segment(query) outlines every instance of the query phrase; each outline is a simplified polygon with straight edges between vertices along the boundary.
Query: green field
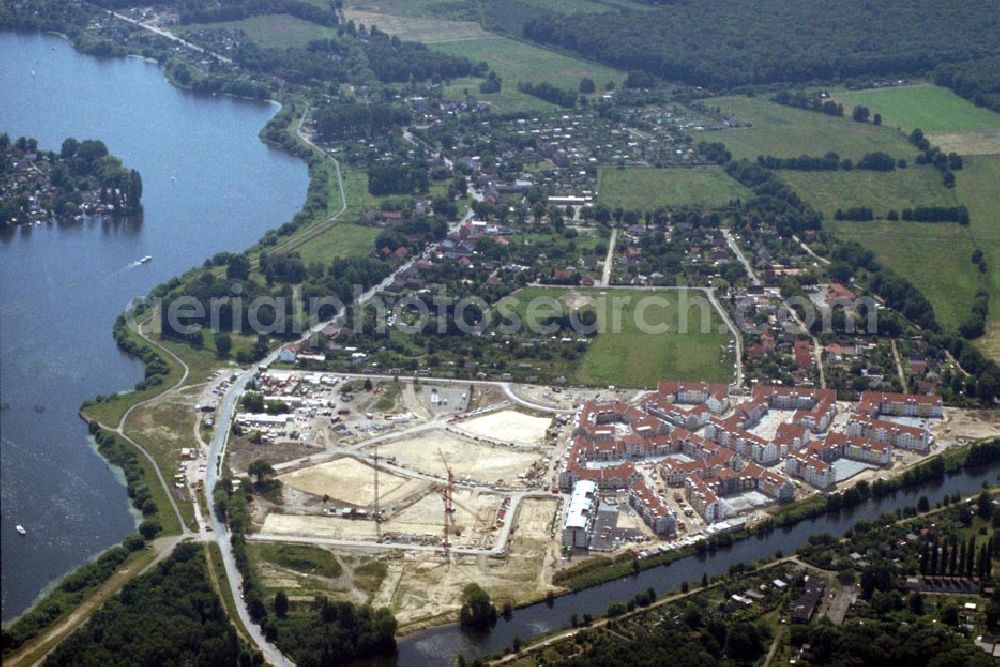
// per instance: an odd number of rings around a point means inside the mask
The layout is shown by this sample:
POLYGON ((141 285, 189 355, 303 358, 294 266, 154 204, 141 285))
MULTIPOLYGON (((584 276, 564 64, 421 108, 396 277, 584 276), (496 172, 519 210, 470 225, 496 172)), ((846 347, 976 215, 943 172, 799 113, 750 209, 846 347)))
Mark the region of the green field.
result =
POLYGON ((329 265, 334 259, 367 255, 372 251, 374 240, 380 231, 376 228, 345 222, 337 222, 329 228, 308 241, 297 249, 302 259, 307 265, 314 262, 319 262, 325 266, 329 265))
POLYGON ((826 221, 825 226, 842 238, 857 241, 875 252, 880 262, 912 282, 932 303, 938 323, 944 328, 953 330, 968 317, 975 293, 981 284, 978 274, 970 259, 974 246, 970 229, 953 223, 926 223, 881 221, 869 222, 848 222, 826 221))
POLYGON ((233 21, 203 24, 191 24, 172 27, 172 32, 182 35, 195 30, 243 30, 249 38, 266 48, 301 48, 307 46, 309 41, 336 37, 337 33, 336 28, 330 28, 284 14, 272 14, 233 21))
POLYGON ((738 158, 754 159, 760 155, 791 157, 805 154, 818 156, 833 151, 846 158, 857 159, 870 152, 881 151, 898 158, 913 159, 917 151, 902 134, 891 128, 856 123, 850 119, 786 107, 762 98, 734 97, 721 97, 705 100, 706 106, 719 108, 725 113, 733 115, 742 123, 750 126, 696 135, 696 141, 722 142, 738 158))
POLYGON ((991 293, 990 315, 988 319, 987 333, 980 341, 981 350, 1000 362, 1000 208, 997 204, 997 194, 1000 190, 1000 158, 975 157, 966 159, 964 169, 956 173, 958 197, 969 208, 971 219, 970 230, 976 246, 983 250, 990 269, 987 285, 991 293))
MULTIPOLYGON (((966 158, 964 170, 956 172, 957 186, 952 192, 930 180, 924 188, 916 178, 912 182, 898 181, 905 174, 909 176, 920 172, 916 168, 885 174, 854 172, 819 173, 781 172, 782 178, 799 191, 801 195, 828 214, 835 201, 844 201, 843 206, 872 205, 877 214, 898 206, 902 196, 911 197, 913 204, 967 205, 972 222, 968 228, 951 223, 875 222, 840 222, 829 220, 824 225, 842 238, 856 241, 875 251, 881 262, 912 282, 932 302, 938 322, 947 329, 953 330, 969 316, 975 292, 986 287, 992 294, 987 333, 979 342, 981 349, 995 359, 1000 359, 1000 211, 996 204, 996 192, 1000 192, 1000 158, 966 158), (969 260, 976 247, 984 251, 990 270, 985 278, 969 260)), ((935 171, 928 169, 926 179, 936 179, 935 171)))
POLYGON ((812 172, 784 170, 779 172, 780 178, 794 188, 799 195, 831 219, 836 209, 858 206, 872 207, 876 217, 884 218, 890 208, 899 211, 905 208, 919 206, 955 206, 959 204, 955 191, 947 188, 942 183, 941 174, 931 166, 915 165, 908 168, 891 172, 862 171, 812 172))
POLYGON ((621 206, 627 209, 651 210, 661 206, 699 205, 712 206, 722 206, 737 198, 748 199, 754 197, 752 192, 729 176, 721 168, 691 168, 656 169, 642 168, 620 169, 609 167, 599 169, 598 190, 598 201, 612 207, 621 206))
POLYGON ((625 73, 605 66, 576 59, 511 39, 496 36, 430 44, 433 49, 454 55, 465 57, 476 63, 486 61, 503 81, 502 91, 496 94, 480 95, 478 91, 478 79, 457 80, 445 89, 446 95, 453 98, 461 95, 464 89, 478 98, 496 105, 506 111, 529 110, 554 110, 558 107, 537 98, 520 93, 517 89, 519 81, 537 83, 545 81, 562 88, 576 90, 582 78, 589 77, 597 83, 599 90, 606 82, 613 81, 619 89, 625 78, 625 73))
POLYGON ((594 305, 601 324, 597 335, 573 371, 570 381, 589 385, 635 387, 653 387, 662 378, 727 382, 732 380, 732 362, 722 360, 723 349, 731 339, 725 328, 718 314, 698 291, 666 290, 654 293, 633 290, 571 291, 564 288, 538 288, 525 288, 514 294, 520 302, 514 310, 523 318, 529 301, 538 297, 550 297, 578 307, 577 301, 584 296, 603 297, 604 301, 594 305), (637 322, 640 311, 645 322, 652 327, 666 326, 664 332, 643 330, 637 322), (679 304, 683 297, 690 302, 685 319, 681 319, 679 304), (643 312, 638 304, 643 299, 651 299, 649 306, 643 312), (620 312, 620 326, 615 325, 615 312, 620 312), (704 313, 706 333, 701 333, 704 313))
POLYGON ((948 132, 961 132, 1000 128, 1000 115, 985 108, 977 107, 969 101, 956 95, 946 88, 930 84, 919 84, 855 91, 838 92, 833 95, 847 107, 865 105, 874 113, 882 113, 884 126, 899 127, 907 132, 920 127, 925 133, 948 132))

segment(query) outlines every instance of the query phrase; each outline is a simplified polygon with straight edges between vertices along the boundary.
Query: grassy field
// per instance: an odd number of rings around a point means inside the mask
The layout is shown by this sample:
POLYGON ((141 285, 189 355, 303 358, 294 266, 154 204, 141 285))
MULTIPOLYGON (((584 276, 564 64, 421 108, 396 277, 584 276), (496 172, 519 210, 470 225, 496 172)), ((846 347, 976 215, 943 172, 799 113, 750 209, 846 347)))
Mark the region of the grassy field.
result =
POLYGON ((306 574, 315 574, 327 578, 337 578, 343 573, 343 569, 334 554, 324 549, 310 546, 274 543, 250 543, 249 548, 255 558, 289 569, 306 574))
POLYGON ((695 205, 721 206, 736 198, 751 199, 754 193, 717 168, 695 168, 657 169, 635 168, 631 169, 601 168, 599 172, 598 189, 598 201, 612 207, 621 206, 627 209, 634 208, 649 210, 662 206, 695 205))
POLYGON ((848 107, 859 105, 867 106, 873 113, 882 113, 883 124, 890 127, 900 127, 907 132, 919 127, 926 133, 949 132, 962 132, 991 129, 1000 129, 1000 115, 985 108, 977 107, 969 101, 956 95, 946 88, 930 84, 911 85, 835 93, 834 97, 848 107))
POLYGON ((970 229, 952 223, 856 222, 841 222, 829 221, 824 224, 842 238, 856 241, 873 250, 881 262, 912 282, 932 302, 937 320, 943 327, 954 330, 969 314, 974 296, 980 284, 978 274, 970 259, 974 246, 970 229))
POLYGON ((346 222, 337 222, 329 228, 304 244, 298 250, 303 260, 307 265, 314 262, 319 262, 327 266, 333 259, 366 255, 372 250, 374 240, 380 230, 376 228, 364 226, 346 222))
POLYGON ((366 26, 377 26, 379 30, 402 39, 422 42, 427 44, 479 38, 485 37, 489 35, 477 22, 434 17, 432 14, 416 17, 381 11, 366 5, 346 10, 345 15, 347 19, 366 26))
POLYGON ((474 79, 455 81, 445 90, 447 96, 459 97, 465 87, 472 94, 505 110, 554 110, 558 107, 537 98, 520 93, 517 89, 519 81, 537 83, 545 81, 562 88, 576 90, 582 78, 591 77, 599 87, 612 80, 619 88, 627 75, 623 72, 601 65, 576 59, 511 39, 497 36, 431 44, 434 49, 457 56, 464 56, 474 62, 487 62, 503 80, 502 92, 483 96, 478 93, 478 80, 474 79))
POLYGON ((868 152, 881 151, 899 158, 913 159, 917 152, 901 133, 889 128, 856 123, 851 120, 782 106, 762 98, 734 97, 720 97, 704 101, 708 106, 720 108, 726 114, 735 116, 740 122, 751 126, 695 135, 696 141, 723 142, 736 158, 754 159, 759 155, 772 155, 780 157, 790 157, 805 154, 818 156, 833 151, 856 160, 868 152))
POLYGON ((266 48, 275 48, 304 47, 312 40, 336 37, 337 33, 336 29, 327 27, 284 14, 272 14, 264 16, 256 16, 242 20, 204 24, 193 24, 173 26, 171 30, 176 34, 183 35, 193 31, 222 29, 223 30, 241 30, 252 40, 266 48))
POLYGON ((900 212, 903 208, 919 206, 956 206, 959 202, 954 190, 946 188, 942 183, 940 173, 931 166, 915 165, 906 169, 889 172, 877 172, 856 170, 848 172, 807 172, 786 170, 779 172, 780 178, 794 188, 807 201, 831 219, 836 209, 857 206, 870 206, 877 217, 884 217, 891 208, 900 212))
POLYGON ((721 360, 723 350, 730 339, 718 314, 706 300, 704 311, 699 307, 702 292, 673 290, 655 293, 624 290, 593 291, 573 291, 561 288, 551 289, 538 287, 520 290, 515 295, 520 303, 515 309, 523 319, 529 301, 538 297, 552 297, 575 307, 586 296, 598 297, 604 294, 604 304, 595 306, 602 324, 596 337, 573 371, 571 381, 593 385, 610 385, 628 387, 651 387, 664 377, 686 380, 727 381, 732 380, 732 364, 721 360), (682 299, 687 299, 690 305, 683 318, 679 306, 682 299), (653 298, 643 312, 640 302, 643 298, 653 298), (640 328, 639 321, 644 321, 651 329, 640 328), (702 333, 703 316, 707 325, 702 333))
POLYGON ((977 157, 965 159, 965 168, 957 174, 957 190, 959 198, 970 210, 971 222, 970 229, 976 246, 982 249, 990 268, 987 285, 991 293, 990 315, 986 334, 979 342, 982 351, 1000 362, 1000 209, 996 201, 996 193, 1000 191, 1000 158, 977 157))
POLYGON ((967 205, 970 211, 971 223, 968 228, 948 223, 840 222, 830 220, 824 224, 842 238, 854 240, 872 249, 883 263, 914 283, 933 305, 938 322, 945 328, 953 330, 968 317, 976 291, 985 288, 992 294, 987 333, 978 343, 983 351, 996 359, 1000 359, 1000 213, 995 201, 995 193, 1000 191, 1000 158, 966 158, 964 170, 956 172, 957 186, 953 192, 943 188, 932 168, 919 178, 920 168, 912 168, 887 174, 781 172, 782 178, 800 192, 802 196, 829 214, 838 206, 869 205, 880 215, 890 208, 900 208, 903 200, 914 204, 967 205), (976 247, 984 251, 990 270, 987 276, 981 276, 969 259, 976 247))

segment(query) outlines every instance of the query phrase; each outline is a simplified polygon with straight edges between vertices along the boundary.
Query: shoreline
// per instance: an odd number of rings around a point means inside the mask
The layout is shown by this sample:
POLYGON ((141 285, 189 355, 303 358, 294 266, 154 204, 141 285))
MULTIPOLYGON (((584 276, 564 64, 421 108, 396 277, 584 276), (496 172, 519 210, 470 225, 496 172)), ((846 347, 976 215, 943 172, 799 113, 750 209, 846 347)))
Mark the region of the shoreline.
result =
MULTIPOLYGON (((311 172, 309 161, 287 150, 276 142, 265 141, 261 134, 268 124, 284 107, 282 102, 272 97, 262 99, 234 95, 229 93, 201 93, 181 85, 170 76, 166 68, 155 59, 132 53, 102 56, 81 50, 72 38, 64 33, 51 30, 22 30, 4 27, 0 31, 24 35, 42 35, 60 38, 66 41, 78 55, 96 58, 131 58, 157 65, 166 81, 180 91, 206 98, 226 97, 252 103, 265 103, 274 108, 274 112, 257 133, 257 139, 270 148, 280 150, 290 157, 302 160, 311 172)), ((1 624, 4 632, 33 612, 58 589, 62 582, 98 560, 103 555, 120 546, 121 542, 115 542, 89 555, 84 560, 61 575, 48 581, 29 605, 15 616, 1 624)), ((127 220, 134 216, 88 216, 83 220, 48 220, 47 223, 66 224, 82 224, 92 219, 127 220)), ((123 489, 128 487, 123 482, 124 468, 97 451, 102 460, 112 469, 117 482, 122 483, 123 489)), ((134 351, 123 348, 116 336, 115 347, 130 358, 141 362, 144 374, 149 366, 134 351)), ((39 634, 64 619, 88 599, 89 594, 81 603, 61 613, 42 629, 39 634)), ((113 397, 126 399, 137 392, 135 387, 128 387, 113 393, 113 397)), ((87 399, 78 408, 76 416, 86 424, 90 421, 83 412, 93 399, 87 399)), ((170 388, 169 384, 163 383, 151 398, 157 398, 170 388)), ((11 232, 18 228, 35 225, 23 224, 5 226, 11 232)), ((134 520, 136 509, 127 501, 127 510, 134 520)), ((182 534, 183 526, 180 533, 161 532, 158 538, 182 534)), ((88 446, 96 449, 93 436, 87 435, 88 446)), ((150 485, 158 485, 156 478, 148 480, 150 485)), ((8 655, 12 655, 26 644, 22 644, 8 655)), ((264 232, 276 231, 275 227, 264 232)), ((130 444, 126 443, 130 449, 135 450, 130 444)), ((305 201, 298 211, 302 211, 305 201)), ((162 283, 152 289, 160 288, 162 283)), ((133 529, 139 525, 137 520, 133 529)), ((234 624, 239 620, 233 619, 234 624)))

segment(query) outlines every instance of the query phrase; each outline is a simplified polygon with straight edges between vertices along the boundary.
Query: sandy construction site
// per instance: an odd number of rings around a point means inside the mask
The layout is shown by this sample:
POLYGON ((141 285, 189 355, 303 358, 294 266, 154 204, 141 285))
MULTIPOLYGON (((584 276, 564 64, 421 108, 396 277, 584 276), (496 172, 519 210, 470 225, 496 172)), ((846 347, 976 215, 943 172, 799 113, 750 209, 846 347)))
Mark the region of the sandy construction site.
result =
POLYGON ((551 529, 556 515, 557 501, 545 499, 526 499, 521 504, 506 555, 502 558, 454 554, 448 559, 405 556, 386 560, 388 574, 381 588, 372 598, 373 606, 389 606, 401 624, 410 630, 420 626, 421 622, 447 612, 458 612, 462 588, 473 581, 487 588, 498 605, 507 600, 517 604, 543 597, 547 590, 555 590, 550 585, 552 569, 558 561, 558 549, 552 539, 551 529))
POLYGON ((497 440, 527 444, 542 444, 547 430, 551 425, 553 419, 546 417, 536 417, 512 410, 505 410, 462 421, 456 425, 462 430, 480 436, 497 440))
MULTIPOLYGON (((452 516, 449 529, 453 547, 491 547, 497 511, 504 497, 497 495, 459 490, 454 493, 455 511, 452 516)), ((261 532, 276 535, 290 535, 349 540, 372 540, 376 538, 376 524, 371 521, 325 516, 280 514, 272 512, 266 517, 261 532)), ((428 492, 413 504, 389 515, 381 525, 382 536, 398 539, 409 537, 417 543, 423 538, 430 542, 437 542, 443 533, 444 505, 442 498, 438 493, 428 492)))
POLYGON ((379 446, 379 458, 394 460, 396 464, 421 472, 444 477, 447 471, 441 455, 447 460, 456 479, 473 479, 490 483, 511 482, 543 458, 542 452, 497 445, 492 445, 471 440, 442 430, 423 434, 416 437, 404 439, 379 446))
MULTIPOLYGON (((321 463, 279 476, 283 484, 296 490, 320 496, 327 495, 336 501, 362 507, 374 505, 374 473, 372 467, 355 459, 346 457, 337 460, 321 463)), ((381 505, 390 505, 429 488, 430 484, 422 480, 403 478, 380 469, 379 474, 379 493, 381 505)))

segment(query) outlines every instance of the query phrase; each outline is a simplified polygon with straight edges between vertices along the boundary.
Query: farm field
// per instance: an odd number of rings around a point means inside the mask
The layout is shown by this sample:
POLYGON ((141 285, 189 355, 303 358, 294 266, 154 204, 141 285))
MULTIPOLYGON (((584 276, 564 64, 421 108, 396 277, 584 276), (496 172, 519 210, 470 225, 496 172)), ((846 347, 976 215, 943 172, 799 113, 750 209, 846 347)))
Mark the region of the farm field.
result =
POLYGON ((652 292, 619 289, 582 291, 534 287, 516 291, 517 306, 512 309, 523 319, 529 302, 538 297, 556 299, 566 311, 591 304, 598 315, 599 331, 571 372, 571 382, 593 385, 611 385, 623 387, 653 387, 663 377, 691 380, 727 382, 733 378, 731 361, 720 362, 722 351, 731 338, 717 312, 698 290, 667 290, 652 292), (678 305, 681 300, 687 300, 689 307, 682 313, 678 305), (647 332, 641 331, 636 321, 640 318, 646 325, 647 332), (639 302, 646 298, 651 299, 644 311, 639 302))
POLYGON ((619 206, 628 209, 635 208, 649 210, 662 206, 696 205, 721 206, 736 198, 752 198, 752 192, 718 168, 690 168, 658 169, 642 168, 620 169, 611 167, 599 169, 598 186, 598 201, 613 208, 619 206))
POLYGON ((309 41, 336 37, 337 30, 285 14, 272 14, 264 16, 256 16, 241 20, 202 24, 194 24, 171 26, 171 31, 182 36, 193 31, 204 30, 242 30, 252 40, 266 48, 301 48, 307 46, 309 41))
POLYGON ((429 44, 479 38, 490 35, 477 23, 472 21, 406 16, 384 12, 364 6, 344 10, 345 18, 367 26, 377 26, 379 30, 402 39, 422 42, 429 44))
POLYGON ((954 223, 928 223, 879 221, 863 222, 826 221, 825 226, 844 239, 856 241, 873 250, 882 263, 910 281, 932 302, 938 323, 944 328, 954 330, 970 313, 974 296, 980 284, 978 273, 970 258, 975 246, 969 229, 954 223))
POLYGON ((985 108, 977 107, 971 102, 940 86, 926 83, 920 84, 854 91, 837 92, 832 94, 836 100, 844 103, 845 108, 860 105, 868 106, 872 113, 882 113, 883 125, 908 131, 919 128, 927 134, 943 132, 965 132, 977 130, 1000 129, 1000 115, 985 108))
POLYGON ((356 11, 366 11, 389 14, 397 17, 446 19, 452 21, 478 21, 479 15, 475 3, 468 0, 348 0, 344 3, 347 12, 356 11))
POLYGON ((891 128, 856 123, 849 119, 786 107, 761 98, 735 97, 721 97, 704 100, 706 106, 719 108, 725 113, 752 127, 743 127, 696 135, 695 141, 723 142, 736 158, 754 159, 760 155, 772 155, 780 157, 792 157, 805 154, 820 156, 833 150, 845 158, 857 159, 870 152, 880 151, 912 161, 918 152, 902 134, 891 128))
POLYGON ((545 81, 562 88, 576 90, 582 78, 591 77, 600 89, 606 83, 613 80, 619 89, 627 74, 603 65, 583 61, 504 37, 492 36, 483 38, 430 44, 431 48, 453 55, 466 57, 473 62, 487 62, 503 81, 502 92, 495 94, 481 95, 478 91, 479 79, 468 79, 455 81, 445 89, 446 96, 454 98, 459 97, 464 89, 476 97, 510 111, 525 110, 558 110, 555 105, 517 91, 518 82, 538 83, 545 81))
POLYGON ((800 196, 825 214, 826 218, 832 220, 836 209, 857 206, 871 206, 876 217, 883 219, 890 209, 898 211, 917 206, 955 206, 959 204, 955 191, 944 186, 939 172, 929 165, 913 165, 908 168, 891 172, 858 171, 814 172, 786 170, 778 172, 781 179, 796 190, 800 196))
POLYGON ((1000 158, 975 157, 966 159, 963 170, 956 172, 958 197, 969 208, 971 220, 970 230, 975 243, 985 254, 987 263, 990 268, 987 285, 991 295, 991 302, 986 335, 978 341, 983 352, 1000 362, 1000 209, 997 205, 996 193, 1000 192, 1000 158))

